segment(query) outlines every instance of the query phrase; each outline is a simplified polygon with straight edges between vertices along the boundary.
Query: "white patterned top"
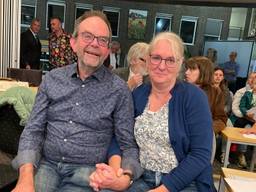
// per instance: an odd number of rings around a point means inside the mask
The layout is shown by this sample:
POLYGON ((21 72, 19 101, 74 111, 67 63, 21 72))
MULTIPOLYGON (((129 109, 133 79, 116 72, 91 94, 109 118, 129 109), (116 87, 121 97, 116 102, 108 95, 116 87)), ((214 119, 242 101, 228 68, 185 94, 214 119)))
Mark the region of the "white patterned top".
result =
POLYGON ((168 124, 168 102, 160 110, 156 112, 149 111, 149 106, 148 103, 144 111, 141 115, 136 118, 134 130, 136 140, 139 146, 140 152, 140 158, 141 166, 146 169, 163 173, 168 173, 178 165, 178 162, 175 155, 170 143, 168 124))

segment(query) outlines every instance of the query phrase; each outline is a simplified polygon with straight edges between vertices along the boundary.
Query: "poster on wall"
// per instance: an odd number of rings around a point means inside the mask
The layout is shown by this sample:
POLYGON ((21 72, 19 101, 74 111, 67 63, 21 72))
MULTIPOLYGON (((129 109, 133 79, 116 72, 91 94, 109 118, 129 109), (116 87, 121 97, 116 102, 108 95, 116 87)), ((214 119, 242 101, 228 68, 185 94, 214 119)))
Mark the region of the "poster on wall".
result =
POLYGON ((131 39, 144 39, 145 37, 146 27, 147 15, 147 11, 143 10, 139 10, 131 9, 129 10, 128 27, 128 38, 131 39))

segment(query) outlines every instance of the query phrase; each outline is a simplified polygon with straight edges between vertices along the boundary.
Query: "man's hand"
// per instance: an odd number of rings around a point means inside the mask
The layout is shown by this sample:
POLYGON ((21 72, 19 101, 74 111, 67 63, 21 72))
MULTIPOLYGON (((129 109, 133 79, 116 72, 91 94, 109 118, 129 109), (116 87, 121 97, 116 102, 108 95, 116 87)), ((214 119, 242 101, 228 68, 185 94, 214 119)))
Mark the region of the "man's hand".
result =
POLYGON ((35 192, 34 184, 33 165, 34 164, 28 163, 23 165, 22 165, 19 170, 20 175, 18 181, 17 185, 16 186, 12 191, 13 192, 35 192))
POLYGON ((31 69, 31 67, 28 63, 26 66, 26 69, 31 69))
POLYGON ((253 119, 254 115, 253 113, 247 113, 246 115, 246 119, 247 119, 252 122, 255 122, 254 117, 253 119))
POLYGON ((136 74, 129 79, 127 83, 128 83, 128 88, 129 86, 130 90, 132 90, 137 87, 143 83, 143 77, 142 75, 138 73, 139 74, 136 74))
POLYGON ((117 191, 122 191, 129 187, 130 182, 130 178, 126 175, 123 175, 121 169, 116 172, 115 171, 113 168, 103 163, 101 164, 97 164, 96 167, 96 171, 91 174, 90 177, 90 185, 95 191, 99 191, 101 189, 111 189, 117 191))
POLYGON ((147 191, 150 192, 169 192, 169 190, 163 185, 160 186, 154 189, 147 191))

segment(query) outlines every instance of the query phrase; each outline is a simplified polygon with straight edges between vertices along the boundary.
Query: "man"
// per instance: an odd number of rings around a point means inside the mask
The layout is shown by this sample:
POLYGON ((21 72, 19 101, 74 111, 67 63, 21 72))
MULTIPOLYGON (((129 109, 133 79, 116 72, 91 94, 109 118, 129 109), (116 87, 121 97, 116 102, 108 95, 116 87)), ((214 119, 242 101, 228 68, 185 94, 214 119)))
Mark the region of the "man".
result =
POLYGON ((111 46, 111 51, 109 55, 105 61, 104 60, 104 65, 110 69, 115 69, 119 67, 120 67, 121 61, 120 63, 120 59, 121 55, 120 57, 121 52, 120 43, 117 41, 112 41, 111 46))
MULTIPOLYGON (((133 131, 134 120, 133 117, 133 102, 128 88, 122 80, 112 73, 102 65, 104 60, 109 54, 109 45, 111 37, 111 30, 110 25, 106 17, 102 12, 96 11, 90 11, 81 16, 77 21, 73 35, 70 41, 72 47, 78 57, 77 63, 53 70, 46 74, 40 86, 32 113, 30 119, 21 136, 20 141, 18 155, 13 161, 13 165, 19 167, 19 179, 16 188, 12 191, 34 191, 34 183, 36 191, 49 192, 62 191, 68 191, 77 192, 84 191, 89 192, 94 191, 89 186, 89 176, 95 169, 95 165, 98 163, 106 162, 107 157, 106 155, 114 132, 121 147, 123 156, 122 167, 127 173, 132 174, 135 178, 140 176, 142 171, 138 161, 138 149, 134 138, 133 131)), ((118 178, 118 182, 109 186, 109 188, 118 191, 128 187, 130 182, 130 177, 124 174, 118 178), (124 188, 119 188, 120 184, 124 188)))
POLYGON ((77 59, 75 54, 72 49, 70 45, 70 41, 71 35, 66 33, 62 28, 61 21, 61 19, 57 17, 53 17, 55 18, 51 18, 50 22, 51 30, 52 31, 49 37, 49 62, 51 66, 51 68, 55 68, 60 67, 74 63, 77 59))
POLYGON ((38 32, 39 34, 41 23, 40 25, 40 20, 35 18, 32 21, 29 29, 21 34, 20 54, 20 68, 27 69, 40 69, 41 45, 40 41, 38 37, 38 32))
POLYGON ((237 56, 237 52, 233 51, 229 54, 230 61, 224 63, 223 67, 225 79, 226 79, 228 83, 228 87, 230 91, 232 91, 233 94, 235 94, 236 90, 236 80, 238 72, 239 66, 236 61, 237 56))

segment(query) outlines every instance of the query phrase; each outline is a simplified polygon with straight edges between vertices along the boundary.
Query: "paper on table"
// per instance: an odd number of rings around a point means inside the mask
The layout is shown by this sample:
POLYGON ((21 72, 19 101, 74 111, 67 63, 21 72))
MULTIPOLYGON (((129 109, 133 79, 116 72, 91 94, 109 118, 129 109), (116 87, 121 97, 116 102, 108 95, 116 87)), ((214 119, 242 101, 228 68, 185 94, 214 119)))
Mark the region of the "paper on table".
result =
POLYGON ((247 138, 256 139, 256 134, 243 134, 243 136, 247 138))
POLYGON ((253 179, 245 179, 247 178, 242 179, 226 178, 224 178, 225 180, 231 188, 233 191, 234 192, 255 192, 256 186, 256 178, 255 180, 253 179))

